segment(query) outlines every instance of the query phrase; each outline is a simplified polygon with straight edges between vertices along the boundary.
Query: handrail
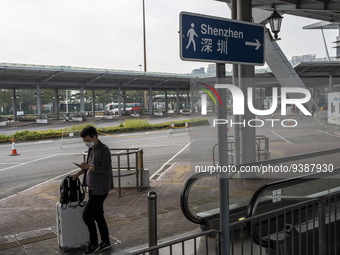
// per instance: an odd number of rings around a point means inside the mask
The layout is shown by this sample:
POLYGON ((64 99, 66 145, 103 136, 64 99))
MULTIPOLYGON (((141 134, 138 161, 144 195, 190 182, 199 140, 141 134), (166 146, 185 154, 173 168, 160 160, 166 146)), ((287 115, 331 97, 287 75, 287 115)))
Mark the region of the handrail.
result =
MULTIPOLYGON (((147 248, 142 249, 137 251, 134 251, 127 254, 134 255, 147 254, 147 253, 151 254, 152 251, 158 251, 163 248, 170 247, 171 247, 177 244, 186 242, 187 241, 198 238, 199 237, 206 236, 206 237, 218 234, 219 233, 217 230, 214 229, 210 230, 193 234, 166 242, 147 248)), ((170 254, 174 254, 171 252, 171 248, 170 250, 170 254)), ((196 242, 192 242, 195 244, 196 244, 196 242)), ((208 244, 205 245, 208 246, 208 244)))
POLYGON ((207 176, 213 176, 209 173, 205 173, 201 172, 203 173, 197 173, 188 178, 181 193, 180 199, 180 203, 183 215, 190 221, 197 224, 200 224, 204 223, 204 219, 196 216, 195 215, 191 213, 189 206, 188 200, 191 187, 193 186, 196 181, 207 176))
POLYGON ((286 187, 304 183, 307 182, 325 178, 333 175, 340 174, 340 168, 336 168, 331 172, 323 172, 312 174, 296 177, 291 178, 274 182, 265 184, 255 191, 249 202, 247 209, 246 217, 250 217, 254 215, 256 209, 259 202, 259 198, 265 193, 271 190, 274 190, 282 188, 286 188, 286 187), (334 172, 339 171, 338 174, 334 172))
MULTIPOLYGON (((190 190, 196 181, 202 178, 218 175, 218 172, 211 173, 206 172, 197 173, 192 175, 186 182, 181 193, 180 202, 183 215, 190 221, 197 224, 204 224, 204 219, 197 216, 191 213, 189 206, 188 197, 189 199, 190 190)), ((315 157, 333 154, 340 153, 340 148, 332 149, 302 154, 275 159, 260 161, 236 166, 237 169, 240 169, 241 166, 254 165, 259 165, 283 163, 293 161, 315 157)), ((294 179, 304 179, 308 178, 310 181, 313 175, 308 175, 308 177, 304 176, 305 177, 297 177, 279 181, 272 183, 277 185, 282 182, 282 186, 285 185, 294 179)), ((265 184, 256 191, 252 197, 254 199, 253 197, 261 192, 261 190, 272 184, 265 184)), ((319 173, 315 174, 315 178, 320 178, 324 176, 328 176, 326 171, 326 173, 319 173)), ((230 179, 236 173, 231 173, 233 174, 228 174, 230 179)), ((249 218, 248 210, 251 210, 248 205, 247 214, 249 218)), ((255 202, 251 200, 249 204, 255 202)), ((327 173, 331 176, 329 172, 327 173)))
MULTIPOLYGON (((275 190, 308 182, 333 176, 333 175, 340 174, 340 168, 336 168, 331 172, 323 172, 312 174, 291 178, 287 179, 266 184, 262 186, 258 189, 256 191, 251 198, 248 205, 246 213, 246 218, 253 217, 259 203, 261 197, 265 193, 271 190, 275 190)), ((256 229, 251 230, 250 224, 247 224, 247 230, 253 240, 256 244, 260 245, 260 237, 256 229)), ((268 244, 262 242, 262 246, 267 248, 268 244)), ((312 197, 311 200, 316 198, 312 197)))

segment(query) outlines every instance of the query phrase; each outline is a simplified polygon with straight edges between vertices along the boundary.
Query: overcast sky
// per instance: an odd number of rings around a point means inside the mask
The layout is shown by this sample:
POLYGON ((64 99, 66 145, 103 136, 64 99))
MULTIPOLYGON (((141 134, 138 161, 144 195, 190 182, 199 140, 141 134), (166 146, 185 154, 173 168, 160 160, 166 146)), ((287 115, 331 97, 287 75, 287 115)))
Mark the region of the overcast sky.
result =
MULTIPOLYGON (((142 0, 0 0, 0 31, 1 37, 0 62, 9 63, 59 65, 83 67, 103 68, 140 71, 139 65, 143 64, 142 0)), ((178 36, 179 24, 179 13, 183 11, 230 18, 230 10, 225 3, 209 0, 145 0, 146 10, 147 70, 154 72, 190 73, 193 68, 206 67, 208 63, 182 61, 179 56, 179 40, 178 36)), ((289 60, 294 55, 314 54, 318 57, 326 57, 326 52, 321 32, 320 30, 302 30, 303 26, 311 24, 318 21, 301 18, 297 18, 285 15, 279 36, 283 39, 278 42, 289 60)), ((338 34, 338 30, 325 30, 326 40, 331 57, 335 55, 334 42, 338 34)))

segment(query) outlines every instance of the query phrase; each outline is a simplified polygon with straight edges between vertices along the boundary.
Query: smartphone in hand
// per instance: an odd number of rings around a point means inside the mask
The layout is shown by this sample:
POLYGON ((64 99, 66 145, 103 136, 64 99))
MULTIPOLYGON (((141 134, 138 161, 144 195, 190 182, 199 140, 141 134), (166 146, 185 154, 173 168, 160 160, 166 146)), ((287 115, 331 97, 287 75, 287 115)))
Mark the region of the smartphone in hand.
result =
POLYGON ((80 164, 73 162, 72 163, 74 164, 79 167, 80 167, 80 164))

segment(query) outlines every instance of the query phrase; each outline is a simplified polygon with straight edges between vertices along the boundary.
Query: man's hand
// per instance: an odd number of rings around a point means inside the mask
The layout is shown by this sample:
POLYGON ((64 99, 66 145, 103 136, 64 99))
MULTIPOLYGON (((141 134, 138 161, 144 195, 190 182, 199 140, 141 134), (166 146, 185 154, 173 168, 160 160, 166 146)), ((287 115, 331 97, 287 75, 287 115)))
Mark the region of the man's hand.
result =
POLYGON ((86 163, 81 163, 80 167, 82 170, 86 170, 90 168, 90 167, 91 166, 86 163))

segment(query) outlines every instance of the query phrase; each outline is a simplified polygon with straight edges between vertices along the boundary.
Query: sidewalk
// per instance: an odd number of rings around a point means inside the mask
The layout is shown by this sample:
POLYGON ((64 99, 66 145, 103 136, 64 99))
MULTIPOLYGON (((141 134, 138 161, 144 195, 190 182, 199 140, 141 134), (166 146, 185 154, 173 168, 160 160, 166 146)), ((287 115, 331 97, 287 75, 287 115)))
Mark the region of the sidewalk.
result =
MULTIPOLYGON (((111 190, 105 202, 105 213, 113 246, 112 249, 100 254, 128 254, 125 251, 148 243, 148 203, 147 194, 151 189, 157 193, 157 208, 158 240, 169 238, 193 231, 200 232, 199 226, 190 222, 184 217, 180 207, 180 197, 184 184, 188 177, 192 175, 194 170, 190 169, 190 163, 186 162, 172 164, 169 169, 156 179, 149 180, 151 187, 138 191, 134 188, 122 189, 122 197, 118 198, 118 189, 111 190)), ((55 205, 59 200, 59 189, 62 178, 48 181, 4 199, 0 200, 0 254, 26 254, 30 255, 43 254, 82 254, 83 248, 79 247, 66 252, 59 248, 57 240, 56 227, 56 212, 55 205)), ((218 178, 210 178, 195 185, 197 192, 191 192, 190 203, 193 207, 206 206, 210 208, 218 207, 218 178)), ((230 201, 239 201, 249 198, 259 186, 266 182, 274 180, 269 178, 267 179, 260 179, 255 183, 248 183, 243 180, 234 180, 230 182, 230 201)), ((281 157, 298 154, 302 152, 315 151, 313 147, 307 144, 301 145, 278 144, 274 143, 271 147, 272 156, 281 157)), ((318 146, 320 150, 327 146, 323 144, 318 146)))
MULTIPOLYGON (((151 180, 151 188, 149 188, 138 191, 134 188, 126 189, 122 189, 122 197, 118 198, 118 189, 115 189, 110 192, 105 202, 105 212, 109 228, 112 244, 114 244, 112 249, 103 254, 114 254, 120 251, 148 243, 147 193, 151 190, 157 192, 158 224, 158 240, 194 230, 199 231, 199 226, 188 221, 181 212, 179 200, 183 185, 186 179, 192 174, 188 163, 176 163, 158 180, 151 180)), ((57 241, 56 228, 56 218, 55 205, 59 200, 59 187, 62 179, 57 179, 41 184, 0 201, 0 254, 82 254, 82 248, 76 248, 66 252, 59 248, 57 241)))

